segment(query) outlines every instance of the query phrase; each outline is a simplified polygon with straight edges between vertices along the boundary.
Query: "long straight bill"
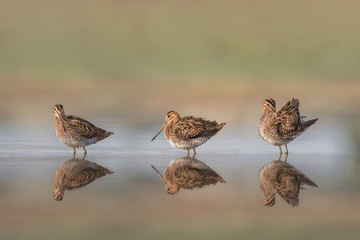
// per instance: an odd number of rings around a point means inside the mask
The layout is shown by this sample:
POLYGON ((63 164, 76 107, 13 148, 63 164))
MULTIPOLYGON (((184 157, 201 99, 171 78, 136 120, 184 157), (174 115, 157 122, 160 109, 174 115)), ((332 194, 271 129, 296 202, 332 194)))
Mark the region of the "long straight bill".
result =
POLYGON ((165 124, 164 124, 157 133, 151 140, 152 141, 159 135, 164 128, 165 126, 165 124))

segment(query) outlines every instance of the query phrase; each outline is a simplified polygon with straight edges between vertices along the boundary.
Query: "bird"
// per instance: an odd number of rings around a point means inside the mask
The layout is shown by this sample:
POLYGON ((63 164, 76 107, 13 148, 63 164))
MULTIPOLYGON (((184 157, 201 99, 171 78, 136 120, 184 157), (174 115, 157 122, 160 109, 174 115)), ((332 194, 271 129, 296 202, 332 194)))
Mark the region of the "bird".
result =
POLYGON ((57 202, 63 200, 65 190, 71 190, 83 187, 92 182, 96 179, 111 173, 112 175, 113 171, 99 165, 94 162, 88 161, 83 158, 77 158, 73 157, 73 158, 66 161, 58 167, 54 174, 53 193, 54 198, 57 202))
POLYGON ((300 190, 303 189, 302 185, 307 185, 317 187, 316 183, 311 180, 304 174, 291 165, 286 162, 279 160, 274 161, 270 162, 260 168, 258 176, 259 184, 262 194, 262 200, 264 205, 270 207, 275 204, 275 199, 276 193, 280 195, 288 204, 294 207, 299 205, 299 198, 300 190))
POLYGON ((282 154, 281 146, 285 144, 286 152, 284 153, 288 154, 287 144, 292 141, 316 122, 318 118, 306 121, 304 120, 305 116, 301 116, 299 106, 299 100, 294 98, 286 103, 280 111, 276 112, 276 105, 275 101, 271 98, 267 98, 263 103, 263 109, 258 130, 259 134, 263 140, 273 145, 278 146, 281 154, 282 154))
POLYGON ((221 123, 219 124, 215 121, 209 121, 202 118, 196 118, 192 116, 188 116, 180 118, 180 116, 176 111, 171 111, 166 114, 164 124, 157 133, 152 139, 152 142, 164 129, 164 134, 167 139, 172 146, 182 149, 186 150, 189 157, 189 151, 191 148, 194 152, 193 158, 196 154, 195 148, 203 144, 223 128, 226 123, 221 123))
POLYGON ((54 119, 53 117, 55 133, 58 138, 62 142, 66 145, 73 148, 73 153, 75 157, 76 152, 75 148, 83 147, 85 156, 87 153, 85 146, 96 143, 101 140, 115 133, 112 132, 108 132, 105 130, 97 127, 88 121, 79 117, 71 115, 65 115, 64 109, 61 104, 57 104, 54 108, 54 113, 53 111, 54 119))
POLYGON ((172 195, 178 192, 180 188, 187 189, 200 188, 204 186, 212 184, 214 185, 218 182, 225 183, 227 182, 216 172, 200 160, 193 158, 189 158, 188 156, 173 160, 169 163, 164 172, 164 177, 152 164, 151 166, 161 178, 165 184, 165 188, 166 192, 172 195))

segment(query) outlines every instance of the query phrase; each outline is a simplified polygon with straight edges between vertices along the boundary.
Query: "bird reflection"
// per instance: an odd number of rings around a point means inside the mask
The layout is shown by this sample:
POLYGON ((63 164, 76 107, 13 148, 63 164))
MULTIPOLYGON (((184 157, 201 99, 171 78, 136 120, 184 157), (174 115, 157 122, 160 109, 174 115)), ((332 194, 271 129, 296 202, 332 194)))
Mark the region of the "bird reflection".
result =
POLYGON ((114 172, 99 165, 94 162, 92 162, 79 158, 73 158, 68 160, 61 164, 55 172, 54 178, 53 191, 54 198, 56 201, 60 201, 63 199, 65 190, 70 190, 79 188, 83 187, 92 182, 96 179, 106 175, 114 172))
POLYGON ((275 198, 276 192, 290 205, 294 207, 299 205, 299 198, 300 190, 303 189, 302 185, 307 185, 317 187, 316 183, 311 180, 304 174, 291 165, 286 162, 280 160, 280 159, 268 163, 262 167, 259 171, 258 178, 260 186, 262 193, 262 200, 265 206, 272 207, 275 203, 275 198))
POLYGON ((187 157, 183 157, 171 161, 164 171, 164 177, 152 164, 151 166, 165 183, 165 191, 172 195, 178 192, 180 188, 187 189, 200 188, 204 186, 212 184, 215 185, 218 181, 226 184, 226 181, 217 173, 203 162, 199 160, 192 158, 187 157))

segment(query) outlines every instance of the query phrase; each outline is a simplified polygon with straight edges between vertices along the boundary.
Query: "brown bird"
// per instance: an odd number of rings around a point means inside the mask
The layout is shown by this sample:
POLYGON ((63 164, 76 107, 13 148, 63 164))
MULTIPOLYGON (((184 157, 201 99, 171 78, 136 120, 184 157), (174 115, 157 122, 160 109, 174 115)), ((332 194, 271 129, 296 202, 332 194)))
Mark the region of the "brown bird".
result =
POLYGON ((54 108, 54 123, 55 133, 58 138, 62 142, 66 145, 73 148, 75 156, 76 152, 75 148, 83 147, 84 151, 85 156, 86 152, 85 146, 96 143, 101 140, 113 134, 112 132, 108 132, 103 129, 97 127, 91 123, 84 119, 71 115, 65 115, 64 109, 61 104, 57 104, 54 108))
POLYGON ((280 195, 289 205, 293 206, 298 206, 299 200, 300 189, 304 189, 301 185, 307 185, 311 186, 318 187, 314 182, 301 172, 291 165, 285 162, 279 160, 275 160, 265 165, 259 170, 258 179, 262 194, 262 200, 265 206, 272 207, 275 203, 275 199, 276 193, 280 195))
POLYGON ((217 173, 212 169, 204 163, 199 160, 192 158, 187 157, 183 157, 171 161, 164 171, 164 177, 152 164, 151 166, 161 178, 165 184, 165 191, 172 195, 178 192, 180 188, 187 189, 200 188, 204 186, 212 184, 214 185, 218 182, 226 183, 224 179, 217 173))
POLYGON ((179 114, 175 111, 171 111, 166 114, 164 124, 153 138, 152 141, 159 135, 162 130, 166 130, 164 132, 165 136, 171 145, 178 148, 186 150, 189 157, 189 151, 191 148, 194 152, 193 158, 196 154, 195 148, 203 144, 223 128, 226 123, 219 124, 215 121, 211 121, 205 120, 201 118, 196 118, 192 116, 189 116, 181 118, 179 114))
POLYGON ((290 101, 278 112, 276 112, 276 104, 274 100, 269 98, 264 101, 262 115, 260 119, 260 123, 258 131, 260 136, 266 141, 271 144, 279 147, 281 154, 282 152, 281 146, 285 145, 286 150, 286 154, 288 154, 287 144, 292 141, 303 132, 306 130, 318 120, 318 118, 306 121, 302 120, 306 117, 300 115, 299 100, 294 98, 290 101))
POLYGON ((59 166, 54 175, 53 193, 55 201, 60 201, 63 199, 65 190, 70 190, 79 188, 83 187, 92 182, 96 179, 106 175, 114 172, 97 164, 83 159, 77 159, 73 158, 66 161, 61 165, 59 166))

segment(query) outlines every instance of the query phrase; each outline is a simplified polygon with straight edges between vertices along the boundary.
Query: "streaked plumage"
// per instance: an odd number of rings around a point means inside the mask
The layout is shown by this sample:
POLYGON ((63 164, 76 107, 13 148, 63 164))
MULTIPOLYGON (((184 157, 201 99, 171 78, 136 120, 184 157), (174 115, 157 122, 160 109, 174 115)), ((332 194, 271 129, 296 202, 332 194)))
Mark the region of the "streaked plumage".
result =
POLYGON ((179 114, 174 111, 169 111, 166 115, 164 124, 152 140, 153 141, 164 128, 164 134, 167 139, 172 146, 182 149, 187 150, 189 156, 189 150, 192 149, 194 150, 194 157, 196 153, 195 148, 203 144, 223 128, 226 123, 219 124, 215 121, 211 121, 205 120, 201 118, 196 118, 192 116, 189 116, 181 118, 179 114))
POLYGON ((212 184, 214 185, 218 182, 226 183, 224 179, 217 173, 212 169, 204 163, 199 160, 192 158, 187 157, 183 157, 171 161, 164 171, 164 176, 161 175, 154 166, 151 165, 165 183, 165 190, 170 194, 174 194, 178 192, 180 188, 187 189, 200 188, 204 186, 212 184))
POLYGON ((85 146, 96 143, 101 140, 113 134, 112 132, 108 132, 103 129, 97 127, 91 123, 84 119, 71 115, 65 115, 64 109, 62 105, 58 104, 54 106, 54 123, 55 133, 58 138, 62 142, 66 145, 74 149, 74 154, 76 153, 75 148, 82 147, 86 153, 85 146))
POLYGON ((299 100, 294 98, 290 101, 278 112, 276 112, 276 104, 274 100, 269 98, 264 101, 263 106, 263 110, 258 131, 260 136, 266 141, 271 144, 279 147, 281 153, 282 151, 280 146, 285 145, 287 154, 287 144, 292 141, 303 132, 306 130, 318 120, 318 118, 306 121, 302 119, 306 117, 301 117, 299 106, 299 100))
POLYGON ((112 175, 112 171, 99 165, 94 162, 86 161, 88 160, 78 159, 73 158, 64 162, 56 171, 54 175, 54 181, 53 188, 54 200, 60 201, 63 199, 65 190, 70 190, 79 188, 83 187, 92 182, 96 179, 111 173, 112 175))
POLYGON ((291 165, 285 162, 279 160, 275 160, 265 165, 259 170, 258 179, 262 194, 262 198, 264 205, 270 207, 275 204, 275 199, 276 193, 280 195, 289 205, 293 206, 298 206, 299 200, 300 189, 305 189, 300 186, 306 185, 318 187, 314 182, 301 172, 291 165))

